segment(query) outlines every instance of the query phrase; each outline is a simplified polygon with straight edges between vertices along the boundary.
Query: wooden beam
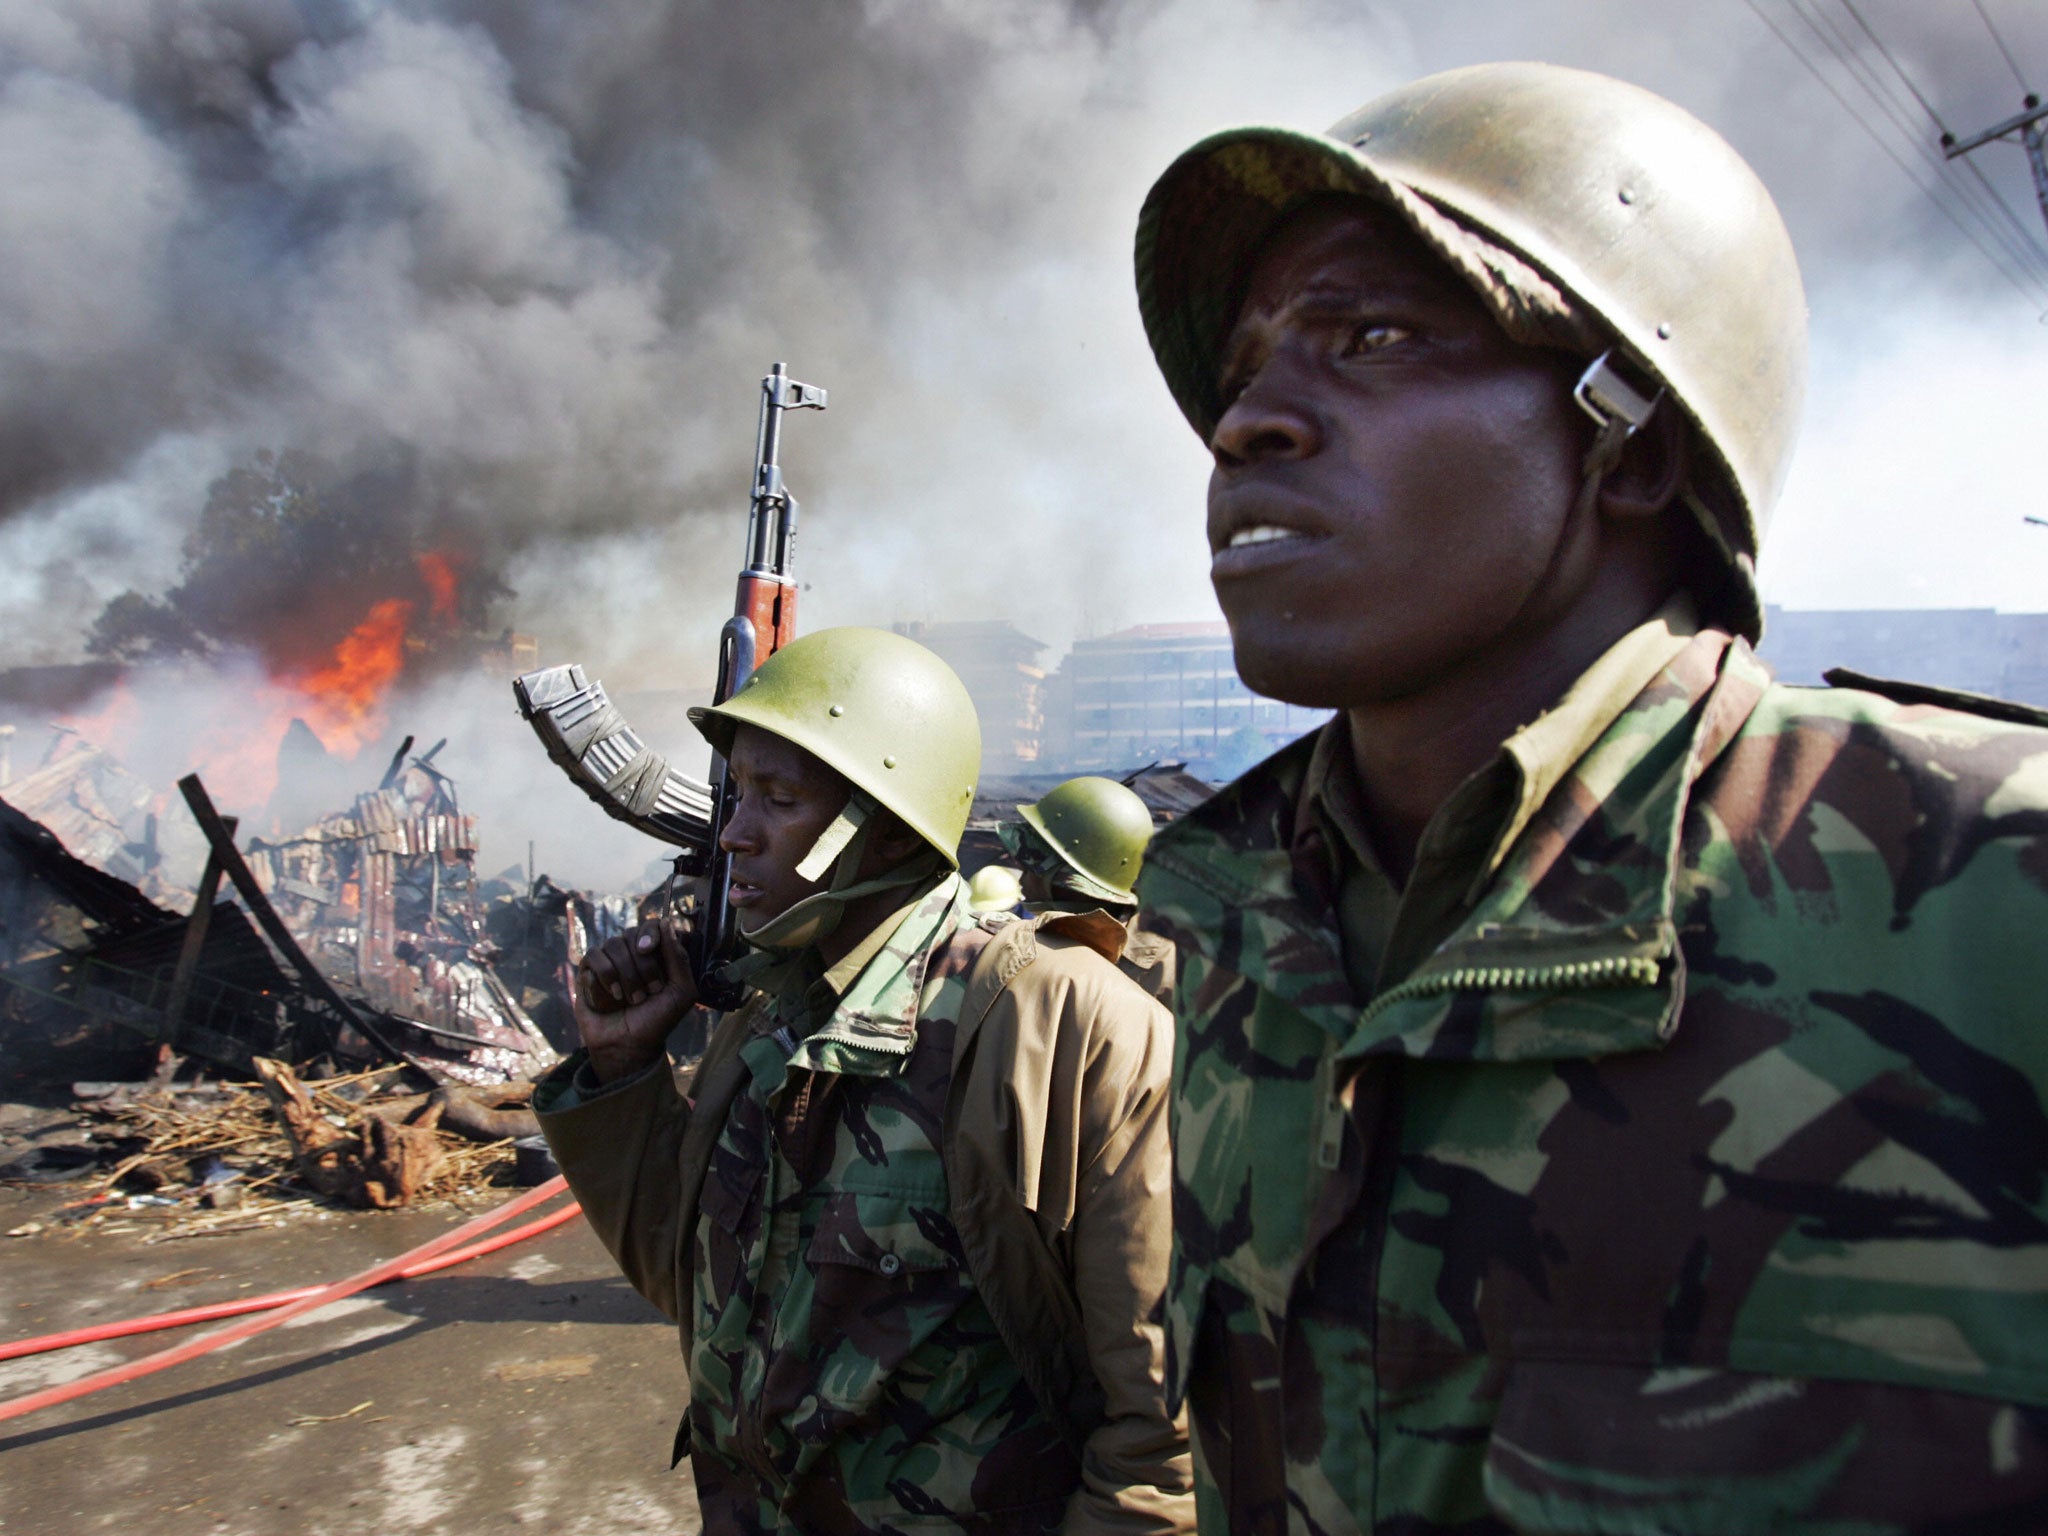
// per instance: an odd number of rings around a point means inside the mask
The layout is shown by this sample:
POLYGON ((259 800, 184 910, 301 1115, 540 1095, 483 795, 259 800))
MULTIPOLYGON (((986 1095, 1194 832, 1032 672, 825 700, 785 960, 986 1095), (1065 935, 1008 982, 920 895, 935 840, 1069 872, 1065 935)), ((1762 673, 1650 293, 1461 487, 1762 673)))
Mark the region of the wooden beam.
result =
POLYGON ((179 788, 223 870, 285 963, 294 971, 308 991, 392 1059, 406 1063, 432 1081, 437 1081, 421 1062, 388 1039, 341 995, 301 948, 275 910, 236 847, 227 827, 196 773, 179 779, 179 788))
MULTIPOLYGON (((175 1049, 193 981, 209 927, 212 909, 218 894, 224 871, 218 854, 210 850, 194 903, 188 918, 168 1000, 163 1010, 164 1028, 162 1043, 175 1049)), ((237 818, 224 817, 221 826, 231 843, 238 825, 237 818)))

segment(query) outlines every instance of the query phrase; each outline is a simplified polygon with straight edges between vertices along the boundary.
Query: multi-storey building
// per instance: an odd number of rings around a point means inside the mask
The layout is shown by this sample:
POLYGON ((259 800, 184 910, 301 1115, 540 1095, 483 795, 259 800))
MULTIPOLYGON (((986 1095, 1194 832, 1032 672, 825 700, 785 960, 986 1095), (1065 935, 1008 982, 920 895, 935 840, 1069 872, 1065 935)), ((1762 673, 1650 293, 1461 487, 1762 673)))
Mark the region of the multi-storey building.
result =
MULTIPOLYGON (((1329 711, 1302 708, 1254 694, 1237 677, 1226 625, 1216 622, 1143 625, 1077 643, 1050 676, 1036 663, 1045 646, 1003 621, 896 625, 935 650, 961 674, 981 714, 990 773, 1128 772, 1151 762, 1181 762, 1202 779, 1225 781, 1327 719, 1329 711)), ((1834 666, 2048 706, 2048 613, 2002 613, 1987 609, 1911 610, 1792 610, 1770 607, 1762 654, 1787 682, 1816 683, 1834 666)))
POLYGON ((1071 771, 1130 769, 1153 761, 1178 760, 1203 777, 1227 778, 1318 725, 1330 712, 1293 706, 1252 693, 1237 677, 1226 625, 1220 622, 1145 625, 1076 643, 1047 687, 1045 760, 1071 771))
POLYGON ((1827 670, 1842 667, 1878 676, 1911 680, 2048 707, 2048 613, 2006 613, 1985 609, 1792 610, 1768 607, 1761 653, 1785 682, 1818 684, 1827 670))
POLYGON ((983 734, 983 759, 990 771, 1011 771, 1038 762, 1045 722, 1041 695, 1046 674, 1035 660, 1047 647, 1003 620, 982 621, 931 623, 914 621, 895 624, 896 631, 922 643, 945 660, 961 678, 975 704, 983 734))

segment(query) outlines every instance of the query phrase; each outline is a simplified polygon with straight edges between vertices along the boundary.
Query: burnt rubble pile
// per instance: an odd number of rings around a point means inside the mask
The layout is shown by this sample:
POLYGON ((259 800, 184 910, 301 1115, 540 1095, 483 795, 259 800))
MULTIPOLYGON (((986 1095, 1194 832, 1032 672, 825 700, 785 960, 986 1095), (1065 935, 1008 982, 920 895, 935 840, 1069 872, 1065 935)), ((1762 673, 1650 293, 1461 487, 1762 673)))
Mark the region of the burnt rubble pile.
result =
POLYGON ((0 1180, 61 1188, 66 1202, 6 1233, 17 1238, 120 1225, 145 1232, 144 1241, 167 1241, 277 1225, 325 1207, 390 1208, 536 1182, 546 1167, 519 1152, 516 1138, 534 1134, 529 1083, 411 1092, 399 1067, 304 1080, 280 1062, 257 1058, 258 1082, 77 1083, 66 1114, 48 1116, 28 1134, 0 1135, 0 1180))
POLYGON ((152 809, 159 795, 112 755, 65 730, 58 735, 46 760, 29 773, 6 781, 0 792, 9 806, 53 834, 65 850, 94 869, 134 887, 141 896, 162 906, 182 910, 189 907, 193 891, 191 878, 177 879, 179 866, 195 867, 205 852, 197 828, 181 815, 162 822, 152 809))
POLYGON ((534 1135, 530 1083, 567 1049, 574 1032, 563 989, 580 954, 636 918, 632 900, 586 896, 516 870, 479 881, 476 825, 430 752, 411 757, 409 738, 377 786, 294 834, 238 839, 196 775, 180 782, 183 803, 154 796, 109 755, 73 740, 0 792, 0 1102, 0 1180, 62 1183, 81 1192, 65 1220, 145 1219, 212 1231, 246 1195, 262 1208, 247 1221, 321 1203, 387 1207, 515 1180, 515 1140, 534 1135))
POLYGON ((321 974, 375 1017, 376 1033, 440 1080, 476 1083, 530 1078, 557 1058, 556 1050, 491 964, 499 952, 489 936, 475 872, 475 819, 461 812, 452 781, 432 767, 432 751, 405 763, 403 751, 378 789, 358 796, 350 810, 325 817, 291 838, 252 841, 245 856, 250 872, 283 923, 321 974))
POLYGON ((0 791, 0 1086, 147 1078, 175 1057, 189 1057, 249 1081, 261 1056, 315 1075, 401 1064, 417 1088, 530 1081, 561 1055, 574 1032, 561 989, 582 950, 631 920, 631 902, 591 898, 515 872, 479 883, 475 819, 462 811, 454 783, 406 742, 377 787, 292 835, 249 838, 238 848, 233 818, 221 815, 195 775, 155 812, 138 782, 107 755, 77 743, 0 791), (174 884, 166 872, 177 861, 189 871, 204 856, 204 874, 174 884), (164 843, 181 843, 182 862, 159 856, 164 843))

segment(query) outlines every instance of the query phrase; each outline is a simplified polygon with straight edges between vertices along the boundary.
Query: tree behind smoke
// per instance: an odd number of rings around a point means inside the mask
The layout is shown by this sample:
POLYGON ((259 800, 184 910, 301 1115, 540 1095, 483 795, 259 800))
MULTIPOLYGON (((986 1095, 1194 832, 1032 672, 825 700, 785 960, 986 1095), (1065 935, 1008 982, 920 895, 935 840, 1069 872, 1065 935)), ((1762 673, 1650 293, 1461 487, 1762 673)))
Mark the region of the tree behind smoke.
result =
MULTIPOLYGON (((131 589, 112 599, 93 622, 85 648, 94 657, 131 662, 166 660, 239 648, 255 654, 275 675, 299 674, 324 662, 377 601, 396 598, 429 615, 436 597, 419 561, 430 554, 407 525, 422 503, 416 454, 399 447, 376 469, 344 477, 310 454, 261 452, 217 478, 183 547, 179 581, 159 596, 131 589)), ((495 600, 513 595, 500 584, 473 576, 456 584, 449 612, 437 615, 440 631, 482 627, 495 600)))

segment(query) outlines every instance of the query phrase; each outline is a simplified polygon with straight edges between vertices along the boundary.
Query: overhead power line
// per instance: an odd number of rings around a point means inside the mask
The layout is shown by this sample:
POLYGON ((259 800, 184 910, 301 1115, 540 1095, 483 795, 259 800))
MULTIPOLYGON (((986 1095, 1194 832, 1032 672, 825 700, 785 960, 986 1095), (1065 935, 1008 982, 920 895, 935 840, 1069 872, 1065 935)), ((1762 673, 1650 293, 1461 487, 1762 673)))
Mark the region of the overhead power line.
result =
MULTIPOLYGON (((1977 190, 1966 198, 1986 218, 1994 208, 1998 217, 1988 222, 2004 226, 1995 233, 2002 247, 2038 274, 2048 269, 2048 259, 2034 233, 1975 162, 1963 162, 1977 190)), ((1909 92, 1935 130, 1937 140, 1944 148, 1954 142, 1946 122, 1885 42, 1870 25, 1853 0, 1839 1, 1886 63, 1896 79, 1909 92)), ((1908 123, 1898 122, 1907 138, 1939 173, 1955 156, 1947 153, 1937 158, 1923 137, 1908 123)), ((1859 62, 1850 49, 1837 57, 1854 70, 1859 62)))
POLYGON ((2010 68, 2023 94, 2031 95, 2031 89, 2017 62, 1985 8, 1982 0, 1973 0, 1973 4, 2001 54, 2010 68))
MULTIPOLYGON (((1948 188, 1984 234, 1997 244, 2019 273, 2036 282, 2048 282, 2048 256, 2004 199, 1975 166, 1969 166, 1970 181, 1958 183, 1947 174, 1945 159, 1911 121, 1909 112, 1843 32, 1826 15, 1818 0, 1788 0, 1829 52, 1887 117, 1912 155, 1931 169, 1934 185, 1948 188), (1803 8, 1810 3, 1826 29, 1803 8)), ((1853 0, 1839 1, 1877 48, 1897 79, 1921 106, 1939 134, 1946 134, 1946 125, 1892 53, 1856 8, 1853 0)), ((1929 193, 1939 203, 1938 193, 1929 193)))
POLYGON ((1871 27, 1851 0, 1843 0, 1844 7, 1904 84, 1939 131, 1946 131, 1946 127, 1933 105, 1913 81, 1887 46, 1871 27))
MULTIPOLYGON (((1899 97, 1824 9, 1820 0, 1783 0, 1811 38, 1805 47, 1776 20, 1760 0, 1744 0, 1751 10, 1879 148, 2023 298, 2038 311, 2048 307, 2048 257, 2001 196, 1972 166, 1972 180, 1958 180, 1910 118, 1911 106, 1899 97), (1862 105, 1839 87, 1810 45, 1818 42, 1820 55, 1833 61, 1868 102, 1862 105)), ((1939 129, 1940 116, 1850 0, 1839 0, 1922 111, 1939 129)))

